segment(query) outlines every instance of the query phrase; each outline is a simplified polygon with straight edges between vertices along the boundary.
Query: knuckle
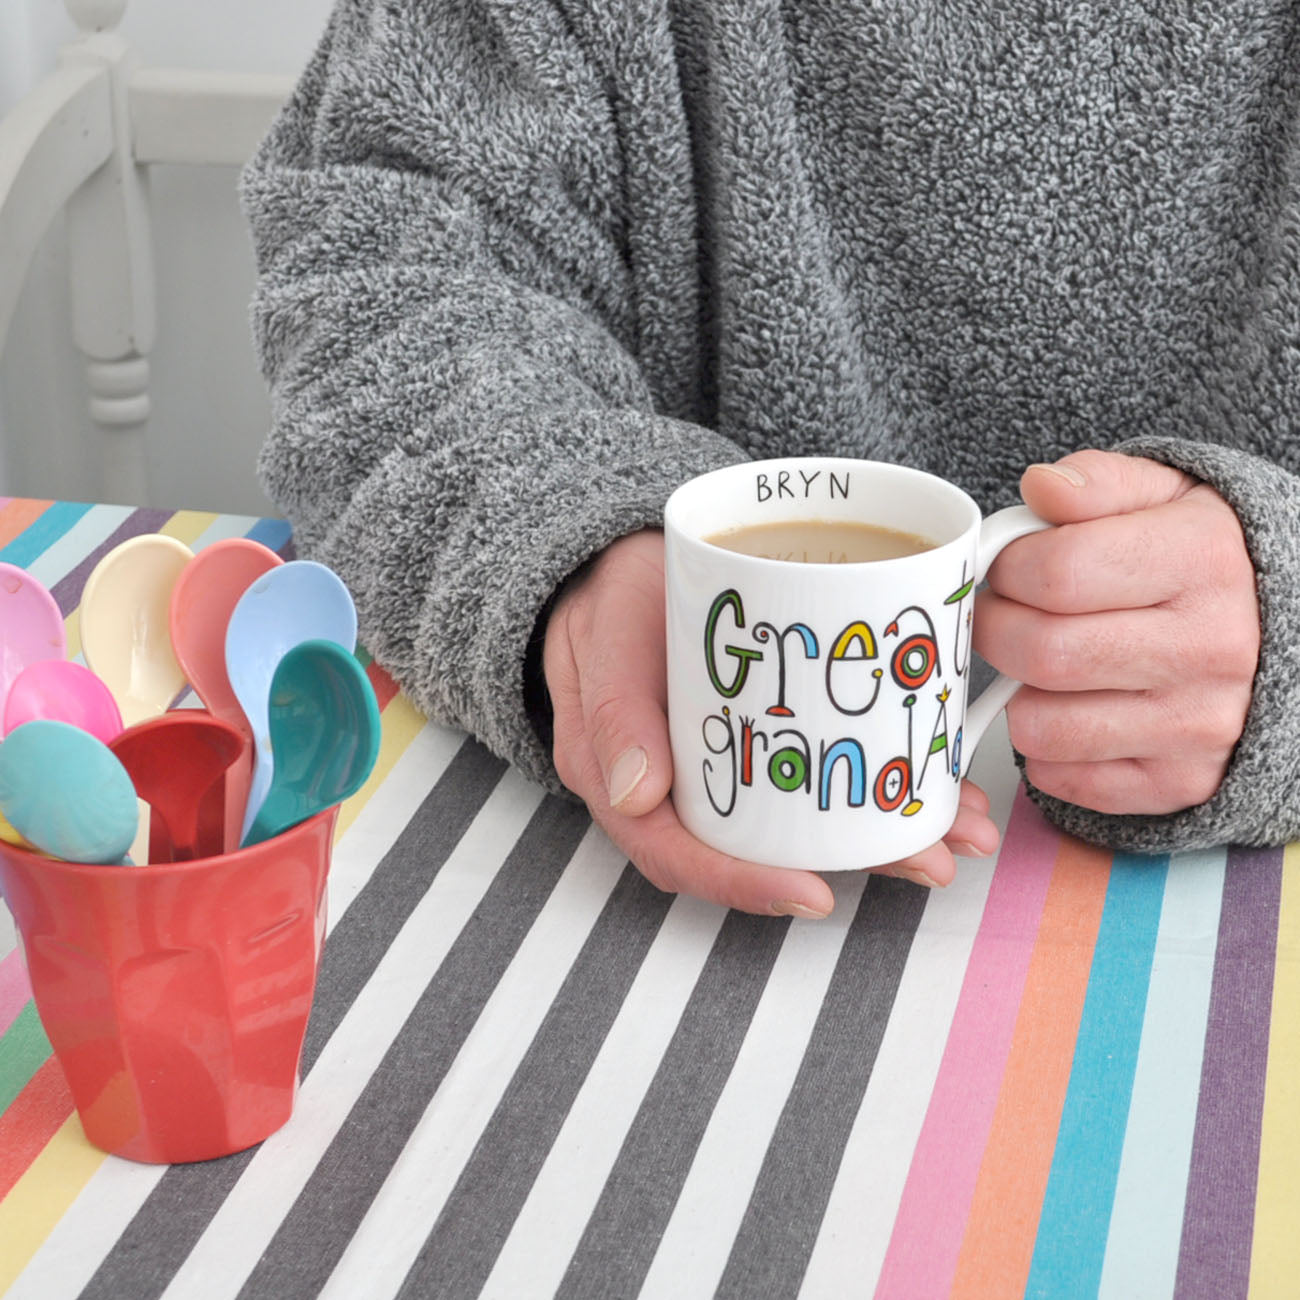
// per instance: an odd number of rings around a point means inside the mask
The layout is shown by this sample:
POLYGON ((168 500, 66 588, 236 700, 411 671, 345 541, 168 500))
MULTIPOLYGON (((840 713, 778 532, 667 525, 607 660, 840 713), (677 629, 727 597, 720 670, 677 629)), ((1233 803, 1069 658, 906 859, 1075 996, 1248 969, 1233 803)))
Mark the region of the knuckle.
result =
POLYGON ((1069 690, 1077 678, 1075 650, 1071 639, 1063 627, 1054 621, 1041 627, 1023 643, 1025 679, 1033 685, 1049 691, 1069 690))
POLYGON ((1027 758, 1048 758, 1052 756, 1048 749, 1048 739, 1052 730, 1045 725, 1044 709, 1030 696, 1028 689, 1022 688, 1007 705, 1006 716, 1009 739, 1014 748, 1027 758))
POLYGON ((1153 783, 1159 793, 1159 807, 1152 809, 1158 812, 1171 812, 1205 803, 1215 795, 1221 783, 1224 769, 1219 763, 1197 762, 1165 767, 1154 776, 1153 783))
POLYGON ((1065 533, 1057 532, 1044 535, 1041 551, 1035 558, 1044 606, 1051 610, 1067 612, 1079 606, 1085 580, 1085 565, 1081 548, 1065 533))
POLYGON ((614 685, 603 684, 593 689, 586 715, 588 732, 592 742, 598 750, 615 744, 620 731, 625 709, 622 695, 614 685))

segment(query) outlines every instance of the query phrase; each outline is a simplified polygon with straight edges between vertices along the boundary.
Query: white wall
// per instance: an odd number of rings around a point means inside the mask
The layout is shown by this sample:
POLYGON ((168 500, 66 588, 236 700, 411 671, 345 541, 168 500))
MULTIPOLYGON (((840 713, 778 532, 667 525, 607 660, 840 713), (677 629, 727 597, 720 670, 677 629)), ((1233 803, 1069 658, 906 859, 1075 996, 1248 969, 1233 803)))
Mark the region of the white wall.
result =
MULTIPOLYGON (((151 358, 153 413, 147 431, 151 501, 139 504, 259 513, 272 510, 255 481, 255 458, 268 422, 268 404, 249 341, 247 305, 253 282, 253 259, 235 195, 236 169, 152 168, 154 233, 158 281, 158 343, 151 358)), ((82 361, 71 345, 62 230, 58 225, 48 235, 32 268, 0 362, 0 494, 81 500, 98 499, 96 448, 103 435, 88 419, 82 361)), ((331 0, 131 0, 118 30, 138 49, 143 64, 294 74, 305 62, 326 20, 331 0)), ((56 0, 4 0, 0 5, 0 113, 54 65, 59 44, 76 30, 56 0)))

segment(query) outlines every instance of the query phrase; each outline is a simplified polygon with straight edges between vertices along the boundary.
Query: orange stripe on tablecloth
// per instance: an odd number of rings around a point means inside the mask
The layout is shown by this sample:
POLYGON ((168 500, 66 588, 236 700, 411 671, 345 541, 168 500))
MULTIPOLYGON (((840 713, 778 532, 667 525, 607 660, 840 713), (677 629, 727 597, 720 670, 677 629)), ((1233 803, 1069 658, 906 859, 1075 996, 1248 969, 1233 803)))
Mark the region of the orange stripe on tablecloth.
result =
POLYGON ((951 1296, 977 1300, 1023 1294, 1031 1264, 1042 1203, 1050 1170, 1110 874, 1111 854, 1065 836, 1046 897, 1007 1065, 957 1264, 951 1296))
POLYGON ((32 524, 47 509, 53 505, 54 501, 17 498, 11 500, 0 509, 0 547, 5 546, 32 524))
POLYGON ((4 1198, 68 1118, 73 1108, 73 1099, 65 1077, 56 1059, 51 1056, 38 1069, 11 1104, 0 1116, 0 1199, 4 1198))

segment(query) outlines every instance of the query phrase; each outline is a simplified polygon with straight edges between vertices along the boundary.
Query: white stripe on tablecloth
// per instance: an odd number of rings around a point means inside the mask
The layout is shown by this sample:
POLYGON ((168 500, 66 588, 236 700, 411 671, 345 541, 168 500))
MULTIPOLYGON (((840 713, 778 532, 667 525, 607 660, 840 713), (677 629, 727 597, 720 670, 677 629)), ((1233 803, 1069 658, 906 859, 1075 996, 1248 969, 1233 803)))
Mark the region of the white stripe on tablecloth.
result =
MULTIPOLYGON (((878 1279, 913 1154, 937 1075, 995 867, 991 861, 962 859, 953 884, 932 893, 914 939, 859 1114, 854 1122, 800 1292, 802 1300, 871 1294, 878 1279)), ((1005 832, 1017 787, 1014 781, 986 782, 992 819, 1005 832)), ((991 727, 985 748, 1006 745, 991 727)), ((1014 770, 1004 753, 997 762, 1014 770)))
POLYGON ((1145 1013, 1098 1292, 1099 1300, 1124 1300, 1124 1296, 1161 1294, 1178 1275, 1187 1179, 1193 1147, 1207 1020, 1210 1006, 1228 850, 1217 848, 1177 854, 1170 862, 1150 975, 1145 1013))
POLYGON ((682 1016, 726 913, 723 908, 681 896, 674 901, 567 1116, 483 1288, 480 1296, 514 1300, 525 1295, 550 1295, 555 1291, 589 1220, 626 1135, 682 1016))
POLYGON ((266 1139, 163 1294, 164 1300, 209 1300, 236 1295, 309 1178, 436 971, 541 802, 544 792, 513 770, 508 770, 474 819, 326 1045, 299 1091, 292 1124, 266 1139))
POLYGON ((337 1265, 320 1297, 347 1300, 362 1294, 395 1295, 552 1004, 624 868, 626 858, 598 828, 591 827, 484 1008, 442 1084, 337 1265))
MULTIPOLYGON (((9 1299, 54 1300, 78 1295, 169 1168, 107 1157, 53 1229, 15 1283, 9 1299)), ((382 859, 439 779, 464 740, 462 734, 428 723, 411 742, 335 846, 331 866, 327 928, 332 930, 357 894, 373 866, 382 859)))
POLYGON ((716 1104, 639 1295, 677 1299, 711 1296, 720 1282, 768 1147, 797 1074, 866 882, 864 875, 835 879, 836 908, 827 921, 793 921, 774 965, 731 1072, 716 1104))

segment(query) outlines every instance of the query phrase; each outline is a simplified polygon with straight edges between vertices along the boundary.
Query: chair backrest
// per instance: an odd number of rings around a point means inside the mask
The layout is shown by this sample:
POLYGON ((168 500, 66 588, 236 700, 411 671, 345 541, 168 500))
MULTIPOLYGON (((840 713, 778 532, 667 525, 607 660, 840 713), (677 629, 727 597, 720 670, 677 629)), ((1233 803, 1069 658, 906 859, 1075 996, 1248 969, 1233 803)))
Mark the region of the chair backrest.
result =
POLYGON ((67 231, 72 329, 76 346, 85 358, 91 418, 103 432, 100 500, 138 503, 150 500, 143 430, 150 412, 149 357, 155 341, 155 253, 151 231, 148 171, 155 164, 238 166, 250 155, 292 86, 292 77, 141 67, 127 42, 116 31, 127 0, 63 0, 79 34, 61 52, 57 68, 0 120, 0 346, 1 350, 31 263, 48 228, 62 214, 67 231))

